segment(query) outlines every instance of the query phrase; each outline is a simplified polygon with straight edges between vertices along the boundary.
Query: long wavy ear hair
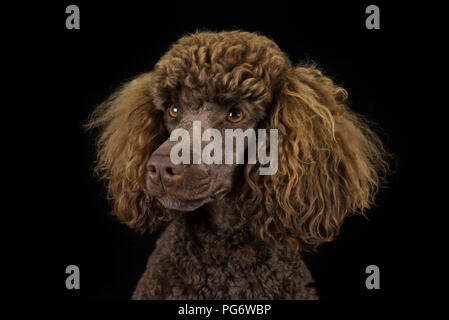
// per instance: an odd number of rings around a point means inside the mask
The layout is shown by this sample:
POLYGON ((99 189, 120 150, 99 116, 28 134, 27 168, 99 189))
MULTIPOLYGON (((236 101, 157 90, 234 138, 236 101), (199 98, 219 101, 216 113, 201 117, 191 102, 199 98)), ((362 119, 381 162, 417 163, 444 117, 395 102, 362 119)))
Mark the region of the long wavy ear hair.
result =
POLYGON ((154 230, 162 223, 171 219, 169 211, 162 208, 157 201, 148 195, 145 185, 145 178, 146 164, 151 154, 168 136, 162 121, 162 113, 154 108, 149 91, 153 73, 149 72, 141 75, 123 86, 113 94, 93 112, 86 126, 87 129, 99 129, 97 144, 98 151, 95 171, 98 176, 106 181, 108 198, 113 201, 113 213, 125 224, 141 231, 154 230))
POLYGON ((300 250, 312 250, 322 243, 333 240, 337 235, 343 220, 349 213, 362 212, 373 204, 375 195, 388 168, 386 160, 387 154, 380 140, 361 117, 350 111, 346 105, 347 92, 321 73, 314 65, 292 68, 286 71, 277 94, 274 99, 272 111, 264 127, 278 129, 279 164, 277 173, 271 176, 260 176, 257 165, 246 165, 245 170, 246 184, 237 203, 242 215, 248 220, 252 232, 268 243, 281 243, 300 250))

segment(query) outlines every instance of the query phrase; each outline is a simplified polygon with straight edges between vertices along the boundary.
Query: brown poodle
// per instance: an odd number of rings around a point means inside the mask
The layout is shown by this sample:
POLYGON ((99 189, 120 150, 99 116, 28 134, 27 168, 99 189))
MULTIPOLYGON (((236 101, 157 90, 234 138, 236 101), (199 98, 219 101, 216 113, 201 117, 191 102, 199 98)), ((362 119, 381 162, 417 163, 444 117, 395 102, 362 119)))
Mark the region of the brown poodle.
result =
POLYGON ((113 211, 122 222, 141 231, 153 231, 161 225, 169 223, 161 236, 133 295, 133 299, 318 299, 313 280, 299 253, 334 239, 346 215, 370 208, 386 168, 385 151, 377 135, 345 103, 348 94, 314 66, 293 66, 289 59, 271 39, 255 33, 233 31, 220 33, 198 32, 180 38, 160 60, 152 71, 141 75, 125 85, 97 108, 88 124, 88 128, 99 128, 97 172, 107 182, 109 198, 114 202, 113 211), (203 129, 278 129, 278 171, 272 175, 259 175, 260 164, 174 164, 168 156, 174 144, 168 137, 175 128, 183 128, 191 133, 193 120, 200 120, 203 129))

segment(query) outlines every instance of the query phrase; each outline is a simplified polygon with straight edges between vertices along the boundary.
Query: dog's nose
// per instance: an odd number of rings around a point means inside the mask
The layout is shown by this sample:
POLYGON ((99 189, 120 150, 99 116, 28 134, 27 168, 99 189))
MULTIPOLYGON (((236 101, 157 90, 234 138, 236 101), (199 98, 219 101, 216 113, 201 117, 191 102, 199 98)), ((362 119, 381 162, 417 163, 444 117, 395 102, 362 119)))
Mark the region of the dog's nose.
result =
POLYGON ((161 182, 165 187, 169 187, 177 182, 183 177, 185 166, 181 164, 177 165, 173 164, 168 156, 164 156, 153 154, 148 162, 147 168, 149 177, 153 182, 157 184, 161 182))

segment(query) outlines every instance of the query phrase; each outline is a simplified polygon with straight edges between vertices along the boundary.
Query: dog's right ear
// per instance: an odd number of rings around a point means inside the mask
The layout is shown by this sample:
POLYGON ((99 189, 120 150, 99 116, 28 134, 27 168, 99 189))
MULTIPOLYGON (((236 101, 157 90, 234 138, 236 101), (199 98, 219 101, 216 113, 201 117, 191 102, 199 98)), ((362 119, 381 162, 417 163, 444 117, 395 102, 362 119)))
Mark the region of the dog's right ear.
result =
POLYGON ((98 176, 106 182, 109 199, 113 200, 113 213, 124 223, 141 231, 152 231, 165 221, 170 220, 167 212, 159 205, 157 201, 149 196, 145 186, 145 180, 146 164, 151 154, 168 136, 162 120, 162 113, 154 107, 150 91, 153 76, 150 71, 125 84, 114 93, 92 113, 86 126, 87 129, 98 129, 97 147, 98 151, 95 172, 98 176))

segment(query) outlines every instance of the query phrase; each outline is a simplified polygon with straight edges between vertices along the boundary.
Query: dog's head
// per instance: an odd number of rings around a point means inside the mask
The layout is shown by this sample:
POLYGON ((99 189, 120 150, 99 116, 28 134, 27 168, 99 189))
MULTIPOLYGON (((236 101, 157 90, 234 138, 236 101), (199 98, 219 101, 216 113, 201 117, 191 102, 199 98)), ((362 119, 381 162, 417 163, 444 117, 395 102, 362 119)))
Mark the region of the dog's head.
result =
MULTIPOLYGON (((177 41, 156 65, 153 71, 140 76, 123 86, 95 111, 88 126, 100 128, 97 172, 108 181, 108 192, 114 203, 114 212, 124 223, 142 230, 153 229, 161 223, 170 220, 178 211, 192 211, 207 203, 230 194, 242 216, 248 223, 253 233, 268 242, 278 241, 300 249, 312 248, 335 237, 344 218, 350 212, 362 211, 372 204, 382 173, 386 171, 385 152, 379 139, 359 117, 348 109, 345 103, 348 93, 313 66, 294 67, 286 56, 272 40, 254 33, 234 31, 217 33, 203 32, 186 36, 177 41), (278 169, 273 175, 260 175, 260 163, 250 164, 195 164, 195 159, 203 159, 204 153, 224 159, 227 152, 225 138, 226 129, 278 129, 278 169), (189 154, 182 163, 174 163, 171 157, 173 149, 179 142, 168 137, 181 128, 190 138, 187 143, 189 154), (207 141, 202 134, 208 129, 213 129, 223 137, 222 149, 207 150, 207 141), (201 122, 200 129, 194 127, 195 120, 201 122)), ((231 151, 234 160, 243 155, 234 147, 231 151)), ((242 152, 247 153, 248 139, 242 152)))

